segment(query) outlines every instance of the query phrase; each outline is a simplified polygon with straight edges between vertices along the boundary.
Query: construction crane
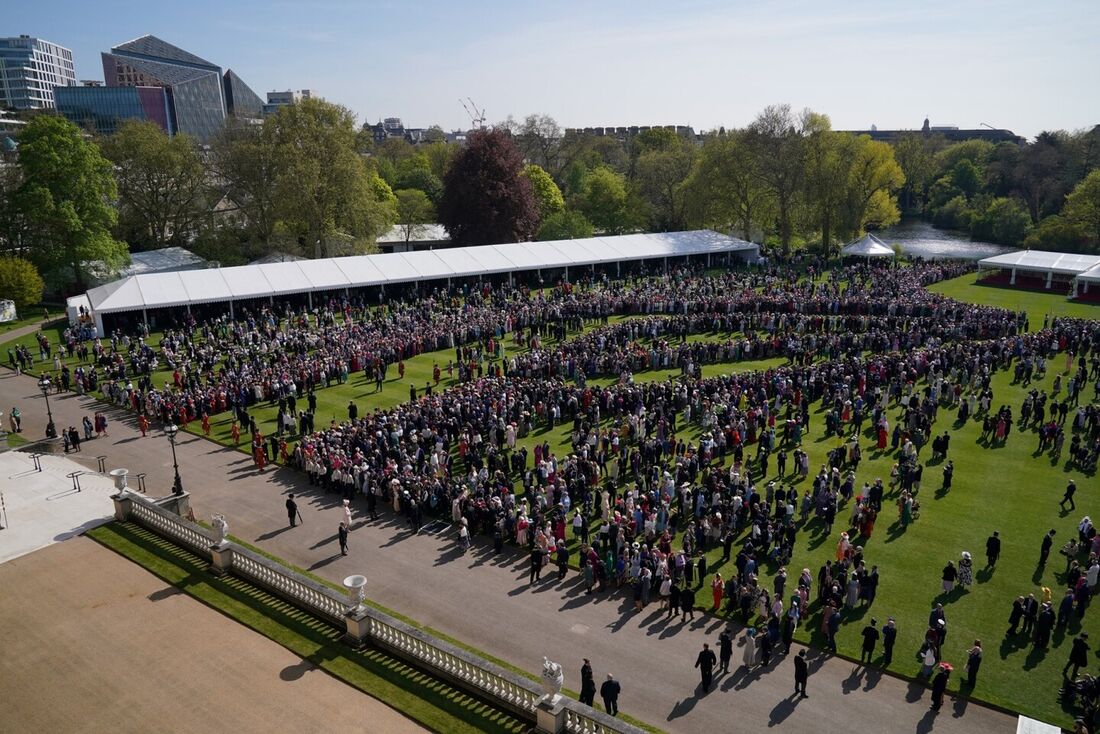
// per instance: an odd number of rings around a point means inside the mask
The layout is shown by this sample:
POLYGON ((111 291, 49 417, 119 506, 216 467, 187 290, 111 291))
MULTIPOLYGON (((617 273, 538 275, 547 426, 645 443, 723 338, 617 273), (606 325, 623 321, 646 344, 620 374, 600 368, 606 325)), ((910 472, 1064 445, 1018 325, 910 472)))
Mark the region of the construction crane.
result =
POLYGON ((484 109, 479 109, 471 98, 468 97, 464 100, 459 100, 467 114, 470 118, 474 129, 483 129, 486 118, 484 109))

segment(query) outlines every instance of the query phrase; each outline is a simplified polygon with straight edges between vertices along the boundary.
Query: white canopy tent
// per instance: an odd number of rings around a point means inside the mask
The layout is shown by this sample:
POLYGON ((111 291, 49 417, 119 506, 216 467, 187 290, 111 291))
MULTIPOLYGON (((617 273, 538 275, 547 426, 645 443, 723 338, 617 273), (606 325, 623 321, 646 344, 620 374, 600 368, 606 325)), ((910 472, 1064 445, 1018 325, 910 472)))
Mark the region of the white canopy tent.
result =
POLYGON ((979 269, 998 269, 1010 271, 1009 285, 1016 285, 1018 272, 1035 273, 1046 276, 1045 287, 1050 289, 1054 276, 1075 276, 1075 284, 1080 275, 1100 264, 1100 256, 1032 250, 1023 250, 978 260, 979 269))
POLYGON ((891 247, 872 234, 868 233, 863 237, 843 247, 841 251, 842 256, 873 258, 874 257, 894 257, 896 253, 891 247))
POLYGON ((80 304, 92 313, 99 331, 103 333, 103 314, 140 311, 144 320, 149 310, 225 302, 232 315, 234 301, 306 294, 311 304, 314 293, 429 281, 439 281, 507 273, 510 280, 517 273, 564 269, 567 278, 570 268, 585 268, 616 263, 647 261, 689 256, 705 256, 709 265, 712 255, 736 256, 743 261, 755 262, 759 256, 759 245, 707 230, 683 232, 638 234, 546 242, 532 242, 258 264, 167 273, 139 274, 94 288, 73 299, 71 315, 80 304))
POLYGON ((1100 283, 1100 264, 1097 264, 1077 275, 1074 279, 1073 284, 1072 297, 1076 297, 1081 293, 1089 293, 1090 286, 1094 286, 1100 283))

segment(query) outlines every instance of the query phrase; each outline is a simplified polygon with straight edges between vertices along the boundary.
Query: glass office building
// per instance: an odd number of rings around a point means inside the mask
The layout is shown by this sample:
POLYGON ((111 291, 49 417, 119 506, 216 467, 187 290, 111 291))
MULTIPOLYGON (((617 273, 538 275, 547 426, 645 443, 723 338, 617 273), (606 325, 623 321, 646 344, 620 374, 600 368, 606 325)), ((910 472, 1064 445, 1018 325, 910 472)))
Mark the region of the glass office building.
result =
POLYGON ((107 88, 144 87, 160 87, 165 89, 171 116, 172 131, 190 135, 202 143, 207 143, 221 129, 228 114, 237 114, 238 109, 250 116, 253 108, 259 109, 260 100, 234 72, 227 72, 224 77, 219 66, 153 36, 148 35, 112 48, 110 52, 101 54, 107 88))
POLYGON ((54 88, 75 84, 76 80, 72 52, 68 49, 43 39, 21 35, 16 37, 0 38, 0 107, 22 110, 29 109, 46 109, 55 107, 54 88))
POLYGON ((258 119, 262 118, 263 101, 236 73, 231 70, 226 70, 224 78, 225 95, 228 115, 240 119, 258 119))
POLYGON ((57 110, 68 119, 89 132, 106 135, 113 134, 123 120, 141 120, 153 122, 170 135, 176 132, 169 89, 161 87, 132 86, 128 87, 73 86, 56 89, 57 110))

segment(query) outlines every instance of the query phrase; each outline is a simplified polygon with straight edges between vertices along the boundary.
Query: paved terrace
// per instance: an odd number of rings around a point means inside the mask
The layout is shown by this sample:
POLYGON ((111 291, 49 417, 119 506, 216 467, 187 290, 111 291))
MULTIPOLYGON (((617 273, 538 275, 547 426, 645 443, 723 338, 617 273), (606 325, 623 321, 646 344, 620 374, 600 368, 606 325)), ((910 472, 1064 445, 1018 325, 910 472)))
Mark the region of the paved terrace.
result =
MULTIPOLYGON (((184 486, 190 492, 196 517, 207 519, 214 511, 226 514, 232 534, 335 582, 354 572, 368 575, 367 595, 386 606, 524 669, 535 671, 545 653, 564 665, 567 688, 578 689, 582 657, 591 658, 598 681, 611 672, 622 682, 621 710, 669 732, 758 731, 781 725, 788 732, 841 731, 855 725, 869 732, 1014 732, 1016 718, 967 701, 949 698, 938 713, 929 709, 930 692, 923 686, 811 650, 809 699, 793 697, 793 664, 785 659, 747 675, 742 670, 716 677, 717 690, 701 696, 693 661, 704 640, 715 644, 724 621, 698 613, 694 622, 666 624, 655 605, 641 615, 631 612, 632 604, 622 593, 613 597, 587 597, 575 571, 561 583, 552 572, 533 588, 527 585, 527 557, 507 553, 496 559, 485 546, 463 556, 452 536, 412 535, 388 512, 376 524, 355 520, 348 557, 340 557, 335 536, 340 517, 338 498, 310 488, 303 474, 281 468, 257 474, 248 456, 194 436, 182 434, 177 446, 184 486), (285 493, 295 492, 305 523, 293 529, 286 526, 285 493)), ((166 494, 172 477, 169 441, 156 431, 143 439, 126 412, 111 411, 110 437, 87 442, 85 451, 109 456, 108 466, 147 472, 150 495, 166 494)), ((45 425, 45 406, 32 378, 0 375, 0 404, 21 406, 25 436, 41 436, 45 425)), ((80 417, 103 406, 88 398, 69 395, 50 399, 58 425, 76 424, 80 417)), ((898 669, 913 670, 912 651, 899 649, 894 663, 898 669)))
POLYGON ((4 653, 0 658, 0 732, 170 732, 231 731, 236 733, 371 731, 407 734, 426 731, 384 704, 340 682, 284 648, 166 584, 137 565, 83 536, 36 551, 0 566, 0 625, 4 630, 4 653))

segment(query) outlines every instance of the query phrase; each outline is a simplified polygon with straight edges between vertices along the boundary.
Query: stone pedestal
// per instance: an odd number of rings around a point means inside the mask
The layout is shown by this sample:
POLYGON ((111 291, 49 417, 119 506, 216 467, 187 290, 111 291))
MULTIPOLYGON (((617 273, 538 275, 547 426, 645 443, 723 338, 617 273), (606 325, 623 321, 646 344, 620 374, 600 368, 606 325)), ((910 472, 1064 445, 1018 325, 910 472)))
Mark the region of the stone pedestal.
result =
POLYGON ((211 563, 210 572, 216 575, 220 576, 230 571, 232 564, 233 554, 232 549, 228 543, 222 543, 211 546, 210 550, 211 556, 211 563))
POLYGON ((345 614, 346 631, 342 639, 347 644, 352 647, 357 649, 363 647, 366 643, 369 636, 369 622, 367 610, 361 607, 350 611, 345 614))
POLYGON ((536 731, 542 734, 559 734, 565 730, 565 706, 566 700, 564 696, 559 695, 545 696, 538 702, 536 709, 537 718, 536 731))
POLYGON ((111 496, 114 504, 114 511, 116 520, 120 522, 124 522, 128 520, 131 511, 132 497, 127 491, 123 490, 117 494, 111 496))

